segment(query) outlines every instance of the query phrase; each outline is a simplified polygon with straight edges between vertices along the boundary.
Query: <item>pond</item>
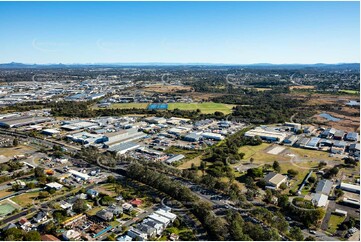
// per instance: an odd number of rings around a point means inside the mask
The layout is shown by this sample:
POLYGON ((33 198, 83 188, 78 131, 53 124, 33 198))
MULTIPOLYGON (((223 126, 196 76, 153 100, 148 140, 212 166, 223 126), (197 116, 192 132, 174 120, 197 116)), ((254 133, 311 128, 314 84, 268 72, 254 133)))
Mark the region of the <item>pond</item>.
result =
POLYGON ((332 121, 336 122, 342 120, 338 118, 336 118, 327 113, 323 113, 319 115, 319 116, 324 118, 328 120, 328 121, 332 121))

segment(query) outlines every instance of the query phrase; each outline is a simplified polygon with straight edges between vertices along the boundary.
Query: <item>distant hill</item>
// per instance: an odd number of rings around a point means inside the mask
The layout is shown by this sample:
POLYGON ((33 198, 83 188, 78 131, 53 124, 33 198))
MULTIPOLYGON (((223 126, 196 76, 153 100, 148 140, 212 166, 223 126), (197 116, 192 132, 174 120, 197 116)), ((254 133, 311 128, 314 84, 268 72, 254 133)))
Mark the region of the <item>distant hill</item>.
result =
POLYGON ((360 63, 349 63, 327 64, 322 63, 312 64, 273 64, 267 63, 245 64, 225 64, 195 63, 106 63, 84 64, 28 64, 12 62, 10 63, 6 63, 0 64, 0 69, 35 69, 72 68, 109 67, 139 67, 146 66, 144 67, 159 66, 208 66, 217 67, 215 66, 224 67, 239 67, 259 69, 302 69, 306 68, 319 69, 347 69, 360 70, 360 63))

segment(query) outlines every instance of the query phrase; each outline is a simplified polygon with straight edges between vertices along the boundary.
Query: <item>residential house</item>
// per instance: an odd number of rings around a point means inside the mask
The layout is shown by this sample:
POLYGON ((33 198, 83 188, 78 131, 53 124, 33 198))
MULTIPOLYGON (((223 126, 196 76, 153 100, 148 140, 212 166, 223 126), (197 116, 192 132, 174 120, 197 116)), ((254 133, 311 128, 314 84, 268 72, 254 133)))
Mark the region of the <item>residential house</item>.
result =
POLYGON ((145 219, 142 223, 142 224, 147 225, 155 229, 156 229, 156 233, 159 237, 163 232, 164 228, 163 229, 163 224, 159 223, 154 220, 150 219, 145 219))
POLYGON ((166 218, 170 219, 171 222, 175 222, 173 221, 175 220, 177 216, 174 214, 170 212, 166 211, 162 209, 159 209, 155 211, 155 213, 166 218))
POLYGON ((165 228, 170 224, 171 220, 165 217, 159 215, 155 213, 153 213, 148 216, 148 218, 149 218, 153 220, 158 223, 162 224, 163 226, 163 228, 165 228))
POLYGON ((98 197, 99 196, 99 192, 93 189, 88 189, 86 192, 86 194, 92 198, 98 197))
POLYGON ((131 237, 127 235, 124 235, 119 237, 118 236, 117 241, 132 241, 132 237, 131 237))
POLYGON ((19 220, 19 224, 21 228, 22 229, 26 231, 30 231, 32 228, 32 224, 24 217, 19 220))
POLYGON ((133 240, 140 241, 146 241, 148 238, 147 234, 143 232, 131 227, 127 232, 127 235, 133 239, 133 240))
POLYGON ((141 202, 143 201, 137 198, 133 199, 130 201, 130 205, 131 204, 136 207, 140 206, 143 202, 141 202))
POLYGON ((114 215, 113 213, 107 210, 104 209, 99 211, 96 214, 96 216, 100 218, 105 221, 111 221, 113 219, 114 215))
POLYGON ((48 219, 47 214, 46 212, 40 211, 41 212, 37 213, 38 214, 34 217, 33 218, 36 223, 39 223, 44 222, 48 219))
POLYGON ((62 234, 62 235, 64 239, 64 240, 71 241, 79 240, 81 236, 81 233, 77 231, 73 230, 68 230, 66 231, 62 234))
POLYGON ((130 213, 134 208, 131 204, 127 203, 123 203, 122 206, 123 212, 128 213, 130 213))

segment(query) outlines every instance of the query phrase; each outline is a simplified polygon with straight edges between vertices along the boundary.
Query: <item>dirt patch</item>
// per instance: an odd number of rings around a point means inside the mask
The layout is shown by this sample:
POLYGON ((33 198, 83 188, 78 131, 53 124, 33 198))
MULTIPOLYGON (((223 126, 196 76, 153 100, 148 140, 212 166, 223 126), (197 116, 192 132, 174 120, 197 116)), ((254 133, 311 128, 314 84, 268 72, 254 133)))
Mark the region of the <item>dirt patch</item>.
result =
POLYGON ((185 86, 169 85, 170 86, 164 85, 153 85, 151 86, 150 86, 143 88, 144 91, 148 91, 162 93, 172 93, 178 91, 191 91, 192 89, 193 88, 189 86, 185 86))
POLYGON ((291 89, 289 90, 298 89, 314 89, 315 87, 316 86, 308 85, 302 85, 298 86, 292 86, 288 87, 291 89))

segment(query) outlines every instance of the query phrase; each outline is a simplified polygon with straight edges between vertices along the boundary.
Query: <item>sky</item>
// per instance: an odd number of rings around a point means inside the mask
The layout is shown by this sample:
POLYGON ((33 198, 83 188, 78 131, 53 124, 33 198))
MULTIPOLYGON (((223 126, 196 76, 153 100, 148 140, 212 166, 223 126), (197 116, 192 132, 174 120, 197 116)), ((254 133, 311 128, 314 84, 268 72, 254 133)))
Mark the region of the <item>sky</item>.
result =
POLYGON ((268 63, 281 64, 343 63, 360 61, 360 2, 354 2, 0 2, 0 63, 18 62, 43 64, 56 63, 70 64, 75 63, 149 63, 153 62, 172 63, 213 63, 236 64, 268 63))

